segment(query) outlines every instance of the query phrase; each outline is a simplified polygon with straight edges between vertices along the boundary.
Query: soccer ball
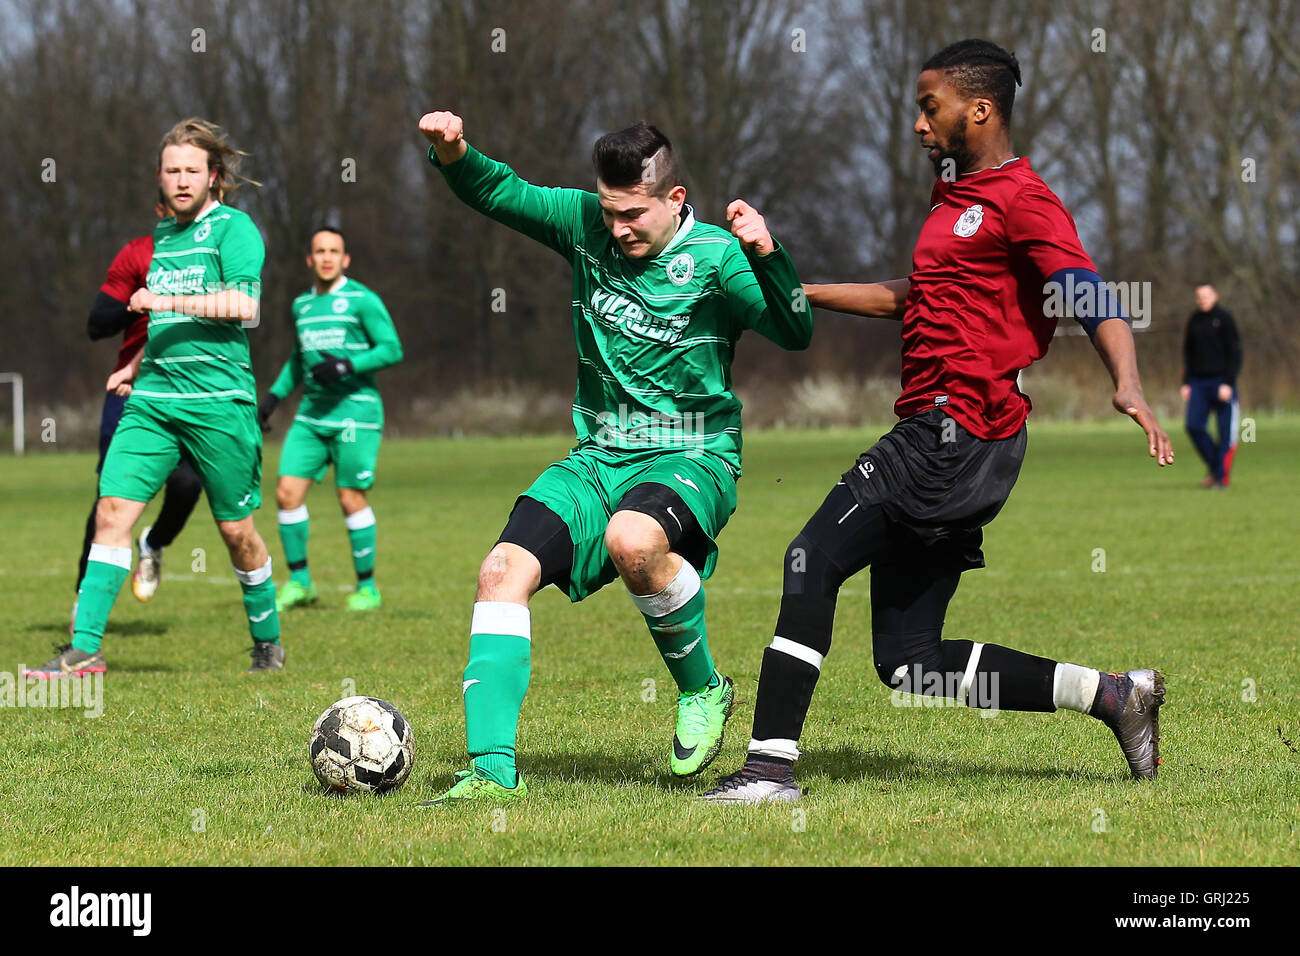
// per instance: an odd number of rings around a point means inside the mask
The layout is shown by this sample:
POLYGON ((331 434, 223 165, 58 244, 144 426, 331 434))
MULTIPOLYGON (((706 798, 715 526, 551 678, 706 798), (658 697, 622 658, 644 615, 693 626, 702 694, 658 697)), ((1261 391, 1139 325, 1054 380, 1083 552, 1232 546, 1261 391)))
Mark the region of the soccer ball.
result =
POLYGON ((392 704, 374 697, 354 696, 334 702, 317 720, 312 730, 309 748, 309 756, 316 776, 322 785, 338 793, 384 793, 395 789, 403 783, 411 771, 414 745, 412 732, 407 721, 392 704))

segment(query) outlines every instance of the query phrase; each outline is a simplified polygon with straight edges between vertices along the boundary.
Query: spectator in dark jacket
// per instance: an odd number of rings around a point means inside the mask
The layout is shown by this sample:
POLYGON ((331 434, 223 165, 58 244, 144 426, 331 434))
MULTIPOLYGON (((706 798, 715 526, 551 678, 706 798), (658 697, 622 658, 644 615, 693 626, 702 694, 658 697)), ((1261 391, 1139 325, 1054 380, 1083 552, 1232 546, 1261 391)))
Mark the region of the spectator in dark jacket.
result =
POLYGON ((1207 282, 1195 287, 1197 310, 1189 317, 1184 344, 1184 373, 1181 393, 1186 406, 1186 429, 1198 453, 1206 463, 1210 474, 1201 482, 1204 488, 1222 488, 1228 485, 1232 462, 1236 449, 1239 418, 1237 379, 1242 363, 1241 341, 1233 316, 1218 304, 1218 295, 1213 285, 1207 282), (1207 425, 1212 412, 1217 416, 1217 441, 1211 438, 1207 425))

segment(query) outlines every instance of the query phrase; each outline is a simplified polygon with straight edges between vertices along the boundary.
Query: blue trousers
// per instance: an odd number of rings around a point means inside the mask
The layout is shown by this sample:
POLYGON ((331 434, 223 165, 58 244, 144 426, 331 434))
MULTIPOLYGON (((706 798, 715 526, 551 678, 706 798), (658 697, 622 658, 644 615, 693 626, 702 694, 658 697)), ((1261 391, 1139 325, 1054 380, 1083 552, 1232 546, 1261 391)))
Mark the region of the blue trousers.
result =
POLYGON ((1198 453, 1205 462, 1214 481, 1222 485, 1225 478, 1226 465, 1237 442, 1239 410, 1235 389, 1232 400, 1223 403, 1218 397, 1218 389, 1225 381, 1220 378, 1191 378, 1188 382, 1190 394, 1186 409, 1186 430, 1198 453), (1217 441, 1212 439, 1207 426, 1212 412, 1217 417, 1217 441))

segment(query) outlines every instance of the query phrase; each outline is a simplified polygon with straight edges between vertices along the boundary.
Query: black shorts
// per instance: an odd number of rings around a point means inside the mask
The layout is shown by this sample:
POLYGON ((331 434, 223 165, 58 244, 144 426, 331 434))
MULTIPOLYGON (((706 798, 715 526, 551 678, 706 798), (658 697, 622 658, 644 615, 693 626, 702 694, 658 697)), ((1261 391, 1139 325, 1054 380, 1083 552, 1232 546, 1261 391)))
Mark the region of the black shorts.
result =
POLYGON ((842 477, 855 499, 864 506, 879 505, 891 519, 912 531, 926 548, 941 547, 954 553, 959 564, 967 568, 984 567, 981 528, 995 517, 1007 499, 1018 477, 1028 439, 1025 427, 1006 439, 986 440, 973 436, 940 407, 900 420, 891 431, 877 440, 842 477))

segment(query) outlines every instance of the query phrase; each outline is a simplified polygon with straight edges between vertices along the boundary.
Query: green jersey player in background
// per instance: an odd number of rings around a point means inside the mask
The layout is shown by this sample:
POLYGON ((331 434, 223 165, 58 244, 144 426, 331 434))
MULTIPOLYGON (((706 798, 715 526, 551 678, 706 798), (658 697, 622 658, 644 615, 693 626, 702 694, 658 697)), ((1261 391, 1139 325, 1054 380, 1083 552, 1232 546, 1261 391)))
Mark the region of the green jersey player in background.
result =
POLYGON ((269 554, 251 516, 260 505, 261 441, 245 323, 256 324, 265 249, 260 233, 247 214, 223 204, 224 195, 237 187, 237 166, 243 153, 230 146, 222 129, 197 117, 178 122, 164 137, 159 149, 158 180, 172 215, 157 223, 146 286, 135 291, 128 303, 129 310, 149 313, 148 338, 138 375, 102 468, 94 538, 80 590, 72 644, 29 676, 56 677, 105 671, 100 645, 111 609, 132 564, 132 528, 184 455, 197 471, 243 592, 243 605, 253 640, 251 673, 281 669, 284 661, 269 554))
POLYGON ((341 231, 326 226, 313 232, 306 261, 314 276, 314 288, 296 298, 292 306, 296 339, 294 350, 258 409, 263 432, 275 407, 301 385, 305 391, 282 450, 277 491, 280 533, 291 578, 279 591, 279 611, 316 601, 317 591, 307 566, 308 512, 304 502, 310 483, 321 480, 331 463, 335 468, 337 491, 349 537, 358 584, 347 605, 350 610, 378 609, 382 601, 374 582, 376 520, 366 495, 374 480, 383 423, 383 408, 373 373, 401 361, 402 349, 387 308, 373 291, 344 274, 351 263, 341 231))
POLYGON ((716 757, 733 700, 733 682, 716 671, 707 643, 703 585, 717 564, 716 538, 736 506, 741 464, 741 405, 731 389, 730 369, 737 339, 751 328, 788 350, 808 347, 813 326, 791 258, 770 236, 762 216, 740 199, 726 209, 732 232, 695 220, 669 139, 647 123, 601 137, 593 150, 598 192, 534 186, 466 144, 459 115, 434 111, 418 124, 431 145, 429 157, 462 202, 553 249, 573 265, 572 317, 579 364, 573 417, 578 443, 564 460, 549 467, 516 502, 502 535, 481 565, 463 688, 468 748, 474 767, 432 804, 475 798, 508 799, 526 795, 515 762, 516 725, 529 680, 531 636, 529 600, 542 587, 555 583, 576 602, 621 576, 680 692, 669 768, 679 777, 699 773, 716 757))

